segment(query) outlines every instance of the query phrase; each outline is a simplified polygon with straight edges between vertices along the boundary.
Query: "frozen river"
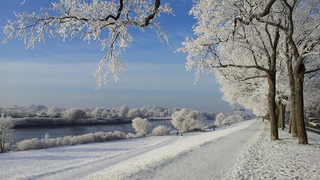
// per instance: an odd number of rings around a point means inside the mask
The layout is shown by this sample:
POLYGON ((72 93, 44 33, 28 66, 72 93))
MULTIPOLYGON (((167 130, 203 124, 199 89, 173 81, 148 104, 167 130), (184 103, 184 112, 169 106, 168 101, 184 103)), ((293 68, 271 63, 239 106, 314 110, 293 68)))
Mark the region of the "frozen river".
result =
MULTIPOLYGON (((74 136, 89 133, 102 131, 103 132, 117 131, 128 132, 134 132, 134 130, 130 123, 125 123, 127 124, 119 123, 121 124, 117 124, 89 125, 85 126, 81 125, 56 127, 51 127, 23 128, 15 129, 14 138, 14 143, 22 140, 34 138, 40 138, 44 137, 47 132, 51 137, 53 137, 74 136)), ((173 128, 171 124, 170 120, 159 120, 155 121, 151 121, 150 124, 149 131, 151 132, 153 128, 159 125, 165 125, 165 126, 173 128)))

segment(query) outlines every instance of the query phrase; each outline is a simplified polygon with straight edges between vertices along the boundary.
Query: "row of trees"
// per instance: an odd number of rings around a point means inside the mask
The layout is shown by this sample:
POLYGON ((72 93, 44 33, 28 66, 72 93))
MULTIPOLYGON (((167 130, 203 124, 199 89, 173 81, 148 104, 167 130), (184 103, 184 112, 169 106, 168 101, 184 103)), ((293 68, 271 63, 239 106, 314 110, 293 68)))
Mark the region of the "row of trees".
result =
MULTIPOLYGON (((277 111, 276 100, 283 102, 289 101, 290 107, 290 126, 293 136, 298 136, 299 144, 309 144, 305 128, 305 120, 304 104, 309 104, 310 102, 305 103, 304 92, 319 92, 319 86, 312 86, 319 81, 320 59, 320 2, 316 0, 255 0, 237 1, 227 0, 225 1, 195 1, 191 13, 197 19, 197 23, 193 30, 196 38, 186 39, 180 51, 188 54, 186 67, 190 70, 196 67, 197 74, 203 70, 208 70, 216 75, 222 87, 224 99, 231 103, 239 103, 247 108, 252 109, 255 114, 260 115, 268 114, 271 127, 271 140, 278 140, 278 118, 281 111, 277 111)), ((320 99, 317 94, 316 99, 320 99)))
MULTIPOLYGON (((170 118, 173 113, 180 110, 179 108, 166 108, 154 106, 145 106, 138 108, 130 108, 126 105, 123 105, 117 108, 113 109, 100 108, 98 107, 92 109, 88 108, 84 109, 78 108, 69 108, 67 109, 55 107, 48 108, 44 105, 32 105, 28 107, 22 107, 16 106, 9 108, 0 108, 0 113, 2 113, 6 116, 9 116, 15 118, 35 117, 58 118, 64 118, 72 121, 82 119, 92 118, 97 119, 97 118, 108 119, 115 119, 119 118, 128 119, 133 119, 138 117, 143 118, 157 117, 166 118, 170 118)), ((204 116, 208 119, 215 119, 215 113, 206 112, 202 112, 203 116, 204 116)))
POLYGON ((60 117, 64 117, 66 118, 72 116, 72 114, 81 114, 81 118, 104 118, 108 119, 117 118, 131 118, 140 117, 144 118, 149 117, 169 117, 175 111, 179 108, 166 108, 154 106, 145 106, 138 108, 130 108, 126 105, 123 105, 117 108, 113 109, 100 108, 98 107, 92 109, 88 108, 84 109, 78 108, 67 108, 69 109, 54 107, 49 108, 44 105, 32 105, 28 107, 15 106, 8 108, 0 108, 0 113, 4 113, 6 115, 14 118, 33 117, 50 117, 55 118, 60 117))

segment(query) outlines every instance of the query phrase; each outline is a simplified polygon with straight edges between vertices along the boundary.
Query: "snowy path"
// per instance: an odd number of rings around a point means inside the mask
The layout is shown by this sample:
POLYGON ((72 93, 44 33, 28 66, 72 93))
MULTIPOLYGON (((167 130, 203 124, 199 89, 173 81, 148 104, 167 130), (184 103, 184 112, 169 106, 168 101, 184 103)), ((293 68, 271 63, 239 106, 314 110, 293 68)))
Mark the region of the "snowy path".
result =
MULTIPOLYGON (((199 154, 208 153, 213 155, 219 151, 220 146, 228 149, 235 149, 231 153, 239 151, 233 146, 235 142, 242 144, 246 144, 237 136, 243 133, 243 137, 248 132, 247 138, 253 135, 257 130, 257 122, 254 120, 241 123, 234 127, 216 131, 203 133, 189 133, 182 136, 165 136, 123 140, 111 142, 88 144, 84 145, 60 147, 48 149, 0 154, 0 179, 77 179, 81 178, 86 179, 124 179, 130 177, 133 173, 137 176, 144 176, 143 172, 147 172, 151 176, 149 169, 165 164, 171 161, 181 161, 184 154, 197 152, 196 148, 205 152, 199 151, 199 154), (204 145, 205 149, 197 147, 207 144, 214 144, 219 143, 216 147, 217 148, 215 153, 210 152, 209 145, 204 145), (255 129, 253 132, 249 131, 243 131, 248 127, 255 129), (229 141, 225 145, 224 141, 229 141), (212 141, 216 143, 208 143, 212 141)), ((218 156, 222 159, 229 158, 224 156, 223 153, 218 156)))
POLYGON ((234 133, 222 137, 206 144, 202 146, 189 152, 185 153, 172 161, 167 162, 158 166, 153 169, 149 169, 145 171, 142 171, 128 178, 129 180, 136 179, 147 179, 160 180, 164 179, 168 180, 181 179, 222 179, 226 176, 227 172, 231 171, 235 163, 241 149, 245 148, 247 146, 251 139, 257 137, 257 133, 261 132, 262 124, 261 122, 257 122, 251 126, 234 133))

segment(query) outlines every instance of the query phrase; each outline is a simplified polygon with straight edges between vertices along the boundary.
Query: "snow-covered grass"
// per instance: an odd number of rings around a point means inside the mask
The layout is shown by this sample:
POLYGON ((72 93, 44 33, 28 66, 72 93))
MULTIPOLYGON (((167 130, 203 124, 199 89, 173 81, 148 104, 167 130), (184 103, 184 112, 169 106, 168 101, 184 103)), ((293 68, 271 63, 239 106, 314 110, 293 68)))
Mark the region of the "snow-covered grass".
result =
POLYGON ((133 135, 129 133, 127 134, 119 131, 116 131, 112 132, 100 132, 90 133, 82 135, 76 136, 69 136, 58 138, 50 138, 47 136, 43 138, 36 138, 28 139, 21 141, 17 143, 17 150, 22 151, 24 150, 41 149, 58 146, 73 145, 79 144, 83 144, 97 142, 102 142, 116 140, 124 139, 133 137, 135 135, 133 135))
POLYGON ((312 133, 308 133, 309 145, 298 145, 298 142, 296 138, 292 138, 291 134, 286 131, 279 130, 279 134, 280 140, 274 142, 270 140, 270 127, 267 121, 265 122, 264 131, 256 138, 253 141, 241 154, 238 159, 233 172, 229 174, 228 179, 299 179, 318 180, 320 177, 320 135, 312 133))

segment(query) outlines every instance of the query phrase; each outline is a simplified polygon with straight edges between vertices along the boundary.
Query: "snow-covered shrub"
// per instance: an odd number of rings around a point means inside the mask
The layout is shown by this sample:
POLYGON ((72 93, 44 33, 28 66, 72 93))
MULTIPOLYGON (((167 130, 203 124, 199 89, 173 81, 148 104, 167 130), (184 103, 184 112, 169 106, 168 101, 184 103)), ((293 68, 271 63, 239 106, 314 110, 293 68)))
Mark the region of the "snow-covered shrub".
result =
POLYGON ((128 113, 128 117, 133 119, 134 118, 139 117, 140 113, 140 109, 136 108, 131 108, 133 109, 130 109, 128 113))
POLYGON ((102 113, 104 110, 104 109, 96 107, 91 113, 91 117, 98 118, 102 117, 102 113))
POLYGON ((218 126, 222 125, 222 121, 228 117, 228 114, 224 113, 219 113, 218 115, 217 113, 215 120, 214 125, 218 126))
POLYGON ((205 124, 205 118, 201 112, 184 108, 179 111, 177 111, 174 113, 173 113, 171 117, 172 117, 171 123, 172 123, 174 127, 176 127, 179 131, 184 132, 200 130, 205 124))
POLYGON ((55 117, 60 117, 61 115, 61 109, 56 107, 52 107, 48 109, 47 114, 49 116, 54 118, 55 117))
POLYGON ((219 113, 216 117, 216 119, 214 123, 214 125, 219 126, 223 125, 230 124, 242 121, 244 120, 244 117, 239 114, 235 113, 236 114, 228 114, 230 115, 223 113, 219 113))
POLYGON ((102 113, 101 112, 101 117, 109 119, 111 118, 110 110, 104 109, 102 113))
POLYGON ((14 123, 12 119, 9 116, 5 117, 4 114, 1 114, 0 121, 0 152, 2 153, 10 149, 10 142, 11 142, 14 131, 13 128, 14 127, 14 123))
POLYGON ((136 134, 132 133, 128 133, 126 136, 127 139, 134 138, 138 137, 137 136, 136 134))
POLYGON ((137 135, 140 136, 145 136, 147 134, 147 130, 149 125, 149 121, 147 119, 143 119, 138 117, 138 118, 133 119, 132 122, 132 126, 135 130, 137 135))
POLYGON ((233 114, 233 115, 228 116, 226 119, 222 120, 222 125, 236 123, 244 120, 243 117, 237 114, 233 114))
POLYGON ((58 146, 71 145, 82 144, 96 142, 102 142, 116 140, 129 138, 127 134, 119 131, 115 131, 113 132, 102 132, 90 133, 82 135, 76 136, 69 136, 58 138, 49 138, 48 134, 45 137, 40 139, 38 138, 29 139, 21 141, 17 143, 17 150, 24 151, 22 150, 40 149, 58 146))
POLYGON ((37 138, 31 138, 33 139, 29 139, 21 141, 17 143, 17 149, 20 150, 38 149, 41 149, 40 140, 37 138))
POLYGON ((161 125, 158 126, 153 129, 151 134, 153 135, 151 136, 159 136, 166 135, 170 133, 170 129, 168 127, 161 125))
POLYGON ((118 113, 118 117, 122 117, 123 118, 127 117, 128 111, 129 113, 129 108, 125 105, 121 105, 123 106, 119 107, 118 111, 117 115, 118 113))
POLYGON ((86 117, 86 112, 81 109, 73 108, 69 109, 67 109, 64 113, 63 117, 68 120, 74 121, 82 119, 86 117))

